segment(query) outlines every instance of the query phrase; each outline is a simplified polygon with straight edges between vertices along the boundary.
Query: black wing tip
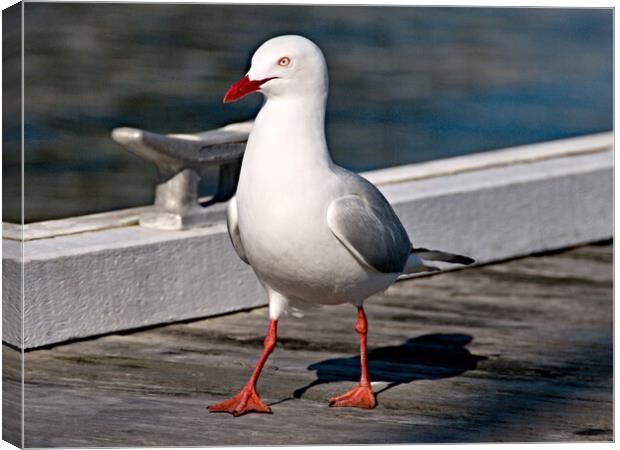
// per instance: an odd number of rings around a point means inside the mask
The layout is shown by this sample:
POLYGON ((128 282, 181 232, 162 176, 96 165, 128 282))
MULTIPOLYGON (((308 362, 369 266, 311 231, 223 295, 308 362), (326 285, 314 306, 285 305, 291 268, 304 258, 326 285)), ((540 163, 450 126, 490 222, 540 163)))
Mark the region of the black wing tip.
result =
MULTIPOLYGON (((431 252, 443 254, 446 259, 442 261, 446 262, 464 265, 470 265, 475 264, 476 260, 470 257, 458 254, 454 254, 435 250, 431 250, 424 248, 418 247, 420 248, 412 248, 411 253, 431 253, 431 252)), ((421 257, 424 258, 424 256, 421 257)))
POLYGON ((462 255, 456 255, 455 260, 456 263, 464 265, 471 265, 475 263, 476 261, 475 259, 462 255))

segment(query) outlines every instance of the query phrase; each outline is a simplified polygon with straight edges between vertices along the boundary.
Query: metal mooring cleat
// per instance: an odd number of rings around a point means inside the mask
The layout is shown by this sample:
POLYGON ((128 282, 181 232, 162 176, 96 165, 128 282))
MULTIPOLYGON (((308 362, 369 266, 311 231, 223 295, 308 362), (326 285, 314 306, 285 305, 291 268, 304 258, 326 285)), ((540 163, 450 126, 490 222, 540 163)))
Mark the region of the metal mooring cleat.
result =
POLYGON ((154 209, 141 214, 139 224, 145 227, 169 230, 178 230, 206 224, 214 220, 208 205, 228 200, 234 195, 246 142, 253 124, 252 121, 232 124, 219 129, 193 134, 164 135, 133 128, 117 128, 112 131, 112 138, 129 151, 155 164, 158 168, 159 180, 155 193, 154 209), (219 166, 219 179, 216 193, 210 198, 199 200, 198 193, 199 178, 204 175, 207 169, 214 166, 219 166))

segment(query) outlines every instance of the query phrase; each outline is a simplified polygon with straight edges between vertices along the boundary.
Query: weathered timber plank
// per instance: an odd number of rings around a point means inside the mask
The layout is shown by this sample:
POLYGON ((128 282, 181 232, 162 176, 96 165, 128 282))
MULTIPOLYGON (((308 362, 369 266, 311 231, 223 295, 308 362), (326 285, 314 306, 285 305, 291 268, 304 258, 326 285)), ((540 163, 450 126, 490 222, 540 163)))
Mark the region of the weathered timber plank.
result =
POLYGON ((355 310, 349 305, 307 311, 303 319, 284 317, 279 328, 280 345, 270 358, 259 384, 260 394, 273 408, 274 415, 250 415, 235 419, 227 415, 209 414, 204 407, 232 395, 246 382, 261 349, 268 316, 265 308, 181 324, 175 324, 132 333, 117 334, 26 353, 25 418, 26 446, 151 446, 451 442, 609 441, 613 439, 612 404, 612 245, 585 247, 401 282, 367 302, 370 331, 370 370, 380 405, 373 411, 327 408, 327 398, 353 387, 358 377, 358 343, 353 329, 355 310))
POLYGON ((23 447, 22 432, 22 352, 3 345, 2 357, 2 439, 18 447, 23 447))

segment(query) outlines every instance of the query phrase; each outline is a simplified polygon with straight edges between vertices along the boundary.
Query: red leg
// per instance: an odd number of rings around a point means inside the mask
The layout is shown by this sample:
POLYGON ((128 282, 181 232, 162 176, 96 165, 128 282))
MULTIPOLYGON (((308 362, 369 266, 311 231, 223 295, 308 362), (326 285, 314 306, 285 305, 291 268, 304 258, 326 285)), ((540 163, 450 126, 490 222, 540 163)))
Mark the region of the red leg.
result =
POLYGON ((358 333, 360 342, 360 354, 361 376, 358 386, 346 393, 336 397, 330 398, 329 402, 329 406, 340 407, 354 407, 371 409, 375 407, 377 403, 371 387, 368 373, 367 356, 367 337, 368 323, 364 312, 363 307, 358 307, 358 318, 354 329, 358 333))
POLYGON ((207 407, 210 412, 226 412, 235 416, 239 416, 251 412, 271 413, 271 409, 267 405, 263 403, 256 391, 256 385, 261 372, 268 357, 272 352, 276 345, 277 335, 277 320, 271 320, 269 326, 268 332, 264 341, 264 348, 260 358, 247 384, 243 387, 239 393, 230 399, 218 404, 207 407))

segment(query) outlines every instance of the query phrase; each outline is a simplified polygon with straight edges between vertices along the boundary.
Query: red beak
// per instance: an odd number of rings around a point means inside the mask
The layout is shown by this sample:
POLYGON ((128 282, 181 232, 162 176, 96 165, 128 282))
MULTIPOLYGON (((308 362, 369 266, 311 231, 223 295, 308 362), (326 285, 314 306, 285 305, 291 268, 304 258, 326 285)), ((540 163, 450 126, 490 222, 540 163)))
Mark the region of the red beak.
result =
POLYGON ((256 91, 266 82, 273 79, 278 77, 272 77, 260 80, 250 80, 246 74, 244 77, 235 83, 229 88, 224 97, 223 102, 228 103, 238 100, 246 95, 256 91))

